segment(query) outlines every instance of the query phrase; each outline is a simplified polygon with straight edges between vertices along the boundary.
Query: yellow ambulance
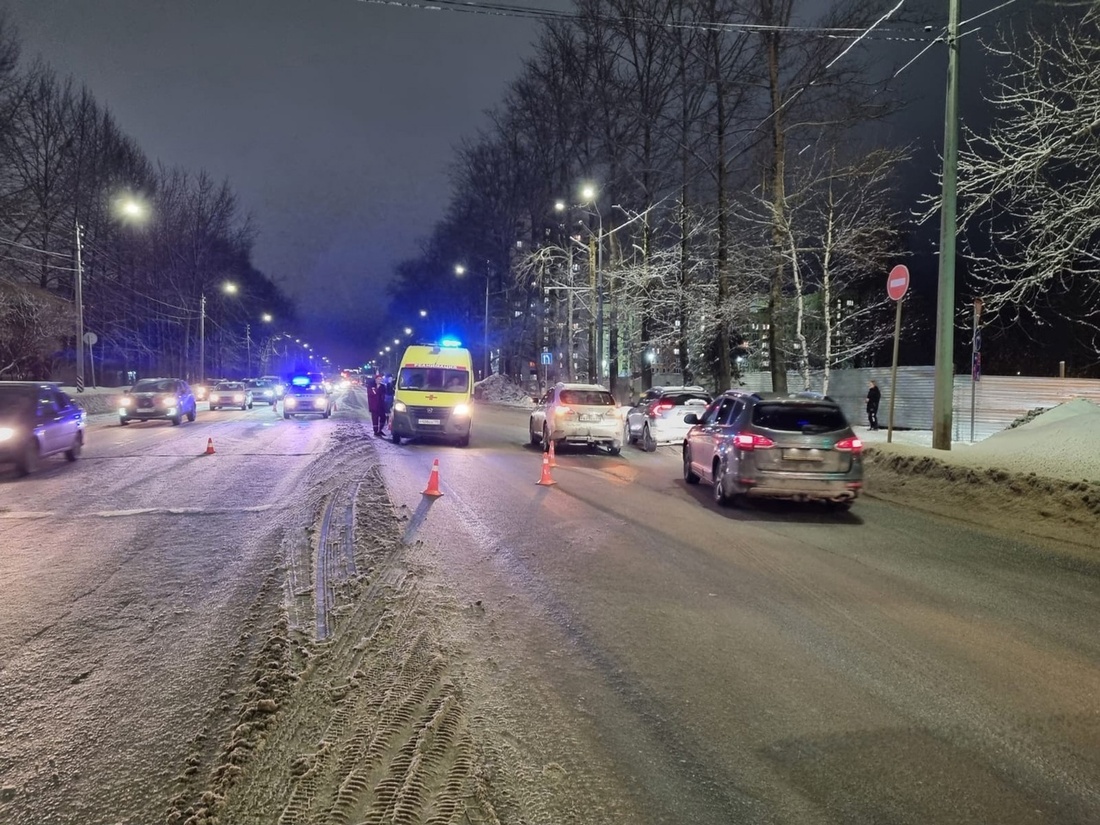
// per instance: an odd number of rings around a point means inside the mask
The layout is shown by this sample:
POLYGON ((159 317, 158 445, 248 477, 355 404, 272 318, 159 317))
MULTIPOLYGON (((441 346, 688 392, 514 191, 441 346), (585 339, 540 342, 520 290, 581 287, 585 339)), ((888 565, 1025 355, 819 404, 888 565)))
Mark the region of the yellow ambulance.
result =
POLYGON ((461 446, 469 445, 472 413, 473 374, 471 353, 454 340, 443 340, 436 344, 408 346, 402 358, 396 377, 390 429, 393 442, 398 445, 404 439, 428 436, 449 440, 461 446))

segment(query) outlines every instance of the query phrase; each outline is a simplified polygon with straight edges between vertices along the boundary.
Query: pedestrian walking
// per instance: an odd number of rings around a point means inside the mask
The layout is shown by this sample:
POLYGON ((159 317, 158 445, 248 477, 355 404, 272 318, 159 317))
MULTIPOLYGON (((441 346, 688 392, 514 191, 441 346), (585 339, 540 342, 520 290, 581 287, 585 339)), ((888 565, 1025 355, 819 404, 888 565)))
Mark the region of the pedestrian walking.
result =
POLYGON ((385 418, 385 404, 384 389, 377 378, 369 379, 367 390, 368 406, 371 416, 375 436, 381 436, 385 418))
POLYGON ((866 398, 866 408, 870 430, 876 430, 880 429, 877 416, 879 404, 881 399, 881 392, 874 380, 869 380, 869 387, 866 398))

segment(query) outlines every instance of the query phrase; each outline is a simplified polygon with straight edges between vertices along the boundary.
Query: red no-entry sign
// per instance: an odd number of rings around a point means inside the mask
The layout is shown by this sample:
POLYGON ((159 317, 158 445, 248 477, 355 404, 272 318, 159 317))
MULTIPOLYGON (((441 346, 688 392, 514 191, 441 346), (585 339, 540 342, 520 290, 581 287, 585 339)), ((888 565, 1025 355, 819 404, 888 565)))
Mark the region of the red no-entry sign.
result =
POLYGON ((887 291, 889 298, 896 301, 900 301, 906 293, 909 285, 909 271, 905 265, 897 265, 890 272, 888 276, 887 291))

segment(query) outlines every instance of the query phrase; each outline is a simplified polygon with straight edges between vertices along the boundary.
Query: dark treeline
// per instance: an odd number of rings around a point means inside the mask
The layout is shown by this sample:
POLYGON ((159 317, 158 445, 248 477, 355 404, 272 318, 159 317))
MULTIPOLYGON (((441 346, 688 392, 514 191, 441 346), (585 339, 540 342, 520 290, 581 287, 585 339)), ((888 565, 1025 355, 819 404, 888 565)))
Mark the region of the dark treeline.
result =
POLYGON ((96 335, 95 370, 109 381, 130 371, 198 378, 200 345, 205 344, 205 374, 241 374, 260 370, 272 327, 265 315, 285 325, 292 320, 293 308, 273 283, 251 265, 252 231, 228 184, 212 180, 204 173, 153 165, 90 91, 39 62, 20 64, 18 38, 6 20, 0 16, 0 378, 50 378, 71 380, 75 371, 77 228, 79 224, 85 330, 96 335), (205 295, 205 336, 199 327, 205 295))
POLYGON ((892 326, 883 288, 885 270, 898 251, 902 224, 891 197, 891 179, 907 151, 879 144, 880 122, 898 105, 886 81, 891 71, 872 52, 886 37, 927 36, 911 17, 884 16, 897 0, 848 0, 830 5, 802 0, 577 0, 575 18, 544 25, 533 56, 492 115, 490 127, 458 149, 451 206, 419 258, 402 264, 394 291, 396 309, 427 312, 480 344, 485 283, 488 278, 490 346, 501 370, 515 374, 550 351, 546 378, 640 379, 645 386, 659 373, 674 373, 718 387, 730 387, 745 368, 771 370, 776 388, 785 388, 787 368, 808 371, 863 363, 881 347, 892 326), (460 279, 453 274, 456 261, 469 270, 460 279))

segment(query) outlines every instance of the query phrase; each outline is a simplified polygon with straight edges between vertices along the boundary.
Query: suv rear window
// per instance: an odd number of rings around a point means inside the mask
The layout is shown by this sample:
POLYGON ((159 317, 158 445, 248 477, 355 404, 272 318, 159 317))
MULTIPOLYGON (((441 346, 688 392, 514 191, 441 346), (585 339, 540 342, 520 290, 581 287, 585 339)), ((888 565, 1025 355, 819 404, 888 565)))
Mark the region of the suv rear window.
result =
POLYGON ((711 399, 709 395, 703 393, 689 392, 675 393, 661 396, 659 400, 661 404, 671 403, 675 406, 683 406, 690 403, 701 404, 703 407, 710 403, 711 399))
POLYGON ((616 402, 610 392, 591 390, 562 390, 560 394, 560 401, 565 404, 584 406, 615 406, 616 402))
POLYGON ((807 433, 816 433, 829 432, 844 429, 849 425, 839 407, 830 405, 821 405, 770 403, 758 404, 753 410, 752 423, 756 426, 772 430, 807 433))

